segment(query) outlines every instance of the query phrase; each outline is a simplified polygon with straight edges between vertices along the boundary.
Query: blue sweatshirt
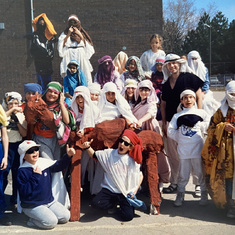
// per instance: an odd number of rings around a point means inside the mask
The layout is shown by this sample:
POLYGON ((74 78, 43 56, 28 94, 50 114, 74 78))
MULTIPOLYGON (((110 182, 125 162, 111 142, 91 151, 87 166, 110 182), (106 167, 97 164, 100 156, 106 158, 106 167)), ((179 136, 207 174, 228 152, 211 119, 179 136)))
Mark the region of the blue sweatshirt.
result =
POLYGON ((19 193, 22 208, 33 208, 41 205, 51 203, 54 199, 54 198, 52 194, 51 177, 51 173, 58 172, 64 169, 70 162, 71 158, 66 154, 62 157, 64 158, 58 161, 50 167, 42 171, 42 175, 34 172, 32 167, 23 167, 18 169, 17 176, 17 186, 19 193))

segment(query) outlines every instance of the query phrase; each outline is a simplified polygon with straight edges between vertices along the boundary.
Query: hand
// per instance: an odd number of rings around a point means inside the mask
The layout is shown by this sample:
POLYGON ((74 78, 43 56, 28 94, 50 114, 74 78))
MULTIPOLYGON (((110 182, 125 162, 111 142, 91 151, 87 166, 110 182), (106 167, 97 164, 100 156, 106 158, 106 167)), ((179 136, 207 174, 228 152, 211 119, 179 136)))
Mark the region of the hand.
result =
POLYGON ((89 140, 91 141, 87 141, 82 144, 85 149, 91 146, 91 144, 93 141, 93 139, 89 140))
POLYGON ((11 119, 16 123, 19 123, 18 117, 14 114, 16 113, 12 113, 11 115, 11 119))
POLYGON ((80 138, 84 136, 84 130, 80 130, 76 132, 77 136, 80 138))
POLYGON ((63 92, 61 92, 60 95, 60 100, 59 101, 60 105, 64 105, 65 96, 63 92))
POLYGON ((76 152, 74 148, 73 147, 69 147, 68 143, 66 146, 66 151, 68 156, 71 157, 74 155, 75 155, 76 152))
POLYGON ((37 166, 34 170, 33 168, 33 172, 35 173, 42 174, 42 173, 41 169, 37 166))
POLYGON ((13 110, 14 114, 15 113, 19 112, 22 113, 23 111, 22 107, 14 107, 13 110))
POLYGON ((0 167, 0 170, 2 170, 6 169, 8 163, 7 158, 8 157, 4 157, 2 160, 0 167))
POLYGON ((72 33, 74 29, 73 26, 71 26, 68 31, 68 35, 72 35, 70 34, 72 33))
POLYGON ((235 132, 235 128, 232 124, 228 123, 226 124, 225 125, 225 131, 230 132, 235 132))
POLYGON ((137 121, 136 126, 137 129, 141 128, 143 123, 141 121, 137 121))

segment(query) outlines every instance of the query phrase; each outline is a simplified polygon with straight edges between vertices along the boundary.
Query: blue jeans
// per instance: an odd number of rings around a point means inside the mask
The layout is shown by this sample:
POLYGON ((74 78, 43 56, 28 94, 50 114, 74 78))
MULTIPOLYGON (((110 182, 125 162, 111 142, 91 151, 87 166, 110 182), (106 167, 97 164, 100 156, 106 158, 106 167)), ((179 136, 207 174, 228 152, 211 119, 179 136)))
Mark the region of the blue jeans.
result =
MULTIPOLYGON (((5 199, 4 195, 3 184, 3 172, 4 171, 0 170, 0 217, 1 219, 4 215, 4 214, 6 207, 5 199)), ((3 155, 3 151, 2 142, 0 142, 0 164, 2 161, 3 155)))
POLYGON ((55 227, 58 223, 63 224, 68 222, 70 218, 70 211, 65 208, 62 204, 56 201, 54 201, 46 205, 42 205, 32 208, 22 208, 23 212, 29 217, 30 217, 30 222, 34 225, 40 228, 45 229, 51 229, 55 227))
POLYGON ((51 82, 51 75, 44 75, 44 76, 37 73, 37 82, 40 86, 41 85, 43 93, 44 92, 48 83, 51 82))

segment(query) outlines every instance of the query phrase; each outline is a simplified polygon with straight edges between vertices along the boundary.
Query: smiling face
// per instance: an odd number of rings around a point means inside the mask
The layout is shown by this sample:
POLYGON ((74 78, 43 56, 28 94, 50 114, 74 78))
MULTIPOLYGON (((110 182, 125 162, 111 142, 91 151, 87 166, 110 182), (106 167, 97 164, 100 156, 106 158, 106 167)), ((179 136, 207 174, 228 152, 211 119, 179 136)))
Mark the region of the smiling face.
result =
POLYGON ((181 102, 185 108, 189 108, 193 107, 196 101, 195 97, 192 95, 184 95, 181 100, 181 102))
POLYGON ((134 71, 138 68, 137 67, 135 60, 131 60, 128 66, 129 71, 133 72, 134 71))
POLYGON ((115 104, 115 92, 113 92, 109 91, 105 93, 107 101, 111 103, 115 104))
POLYGON ((171 74, 175 74, 179 73, 180 69, 180 63, 176 61, 171 61, 173 62, 168 62, 167 64, 167 68, 171 74))
POLYGON ((127 87, 126 89, 126 93, 128 97, 128 98, 132 98, 134 95, 135 89, 137 88, 131 87, 127 87))
POLYGON ((59 93, 56 92, 50 89, 49 88, 45 96, 46 100, 48 103, 52 103, 56 102, 59 97, 59 93))
POLYGON ((160 48, 161 47, 161 43, 159 39, 157 38, 153 38, 150 43, 151 48, 153 52, 157 52, 160 48))
POLYGON ((35 165, 39 157, 39 148, 37 147, 33 147, 28 150, 27 151, 24 157, 24 160, 28 162, 33 165, 35 165))
POLYGON ((90 97, 92 101, 98 101, 99 99, 99 93, 90 93, 90 97))
POLYGON ((139 88, 139 94, 141 98, 141 100, 147 99, 149 95, 150 91, 150 89, 146 87, 143 87, 139 88))
POLYGON ((84 109, 84 97, 82 95, 78 95, 76 98, 76 102, 80 109, 84 109))
POLYGON ((133 146, 129 138, 125 136, 122 136, 119 140, 118 149, 118 153, 122 155, 123 155, 129 152, 133 147, 133 146))

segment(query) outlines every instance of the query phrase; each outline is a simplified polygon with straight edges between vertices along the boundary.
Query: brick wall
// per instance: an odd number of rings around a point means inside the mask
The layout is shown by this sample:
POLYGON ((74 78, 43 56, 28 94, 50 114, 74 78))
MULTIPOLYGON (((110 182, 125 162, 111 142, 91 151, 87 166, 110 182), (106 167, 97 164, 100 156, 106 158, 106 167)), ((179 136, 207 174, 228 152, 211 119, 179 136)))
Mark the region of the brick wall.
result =
MULTIPOLYGON (((143 52, 149 48, 149 39, 152 34, 157 33, 162 34, 162 0, 147 0, 143 1, 139 0, 74 0, 67 1, 63 0, 34 0, 33 9, 34 17, 44 12, 52 22, 59 36, 66 27, 68 16, 73 13, 78 15, 83 27, 90 35, 93 41, 96 52, 91 59, 94 70, 94 74, 97 69, 97 60, 104 55, 108 54, 113 58, 125 45, 128 56, 135 55, 140 57, 143 52)), ((31 17, 30 0, 1 0, 0 15, 0 23, 5 23, 5 29, 0 31, 0 97, 1 99, 6 91, 17 91, 23 94, 23 84, 29 82, 36 82, 36 75, 34 65, 28 51, 29 44, 25 35, 31 31, 31 17)), ((53 62, 54 72, 51 79, 62 82, 59 73, 60 60, 57 50, 53 62)))

